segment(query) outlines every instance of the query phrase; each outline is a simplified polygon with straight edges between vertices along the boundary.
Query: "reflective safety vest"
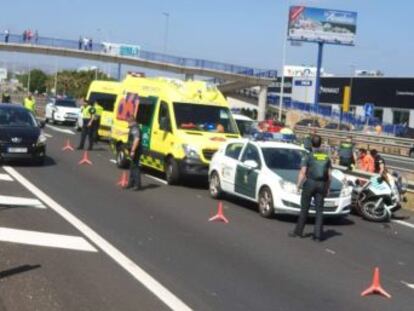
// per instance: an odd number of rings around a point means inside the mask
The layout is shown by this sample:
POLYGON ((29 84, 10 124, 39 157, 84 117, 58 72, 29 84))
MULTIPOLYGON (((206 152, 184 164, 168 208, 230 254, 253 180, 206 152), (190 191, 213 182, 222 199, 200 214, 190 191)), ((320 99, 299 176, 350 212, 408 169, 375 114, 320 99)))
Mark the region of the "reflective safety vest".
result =
POLYGON ((92 117, 95 113, 95 108, 92 106, 89 105, 85 107, 82 110, 82 118, 85 119, 91 119, 92 117))
POLYGON ((30 99, 27 96, 24 100, 24 107, 28 110, 33 112, 34 113, 35 113, 36 103, 34 98, 30 99))
POLYGON ((101 117, 102 113, 103 113, 104 109, 97 101, 96 103, 95 101, 94 106, 96 112, 96 116, 101 117))
POLYGON ((353 147, 354 147, 352 143, 346 142, 344 142, 340 144, 339 151, 339 156, 340 158, 349 159, 353 157, 353 147))

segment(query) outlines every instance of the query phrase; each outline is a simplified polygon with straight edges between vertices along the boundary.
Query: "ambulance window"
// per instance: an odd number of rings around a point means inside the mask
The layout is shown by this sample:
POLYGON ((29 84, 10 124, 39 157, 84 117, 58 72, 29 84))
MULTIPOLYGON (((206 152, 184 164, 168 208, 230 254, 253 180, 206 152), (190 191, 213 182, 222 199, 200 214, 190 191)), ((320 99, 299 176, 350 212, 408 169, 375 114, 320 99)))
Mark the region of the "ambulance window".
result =
POLYGON ((114 94, 110 94, 94 92, 91 92, 90 96, 89 96, 88 100, 94 102, 92 103, 97 102, 103 107, 104 111, 108 111, 112 112, 114 110, 114 106, 117 96, 114 94))
POLYGON ((244 162, 248 160, 252 160, 258 163, 258 164, 260 168, 261 162, 259 152, 257 148, 253 145, 249 143, 245 149, 241 159, 241 162, 244 162))
POLYGON ((242 149, 244 145, 241 143, 234 143, 228 145, 225 151, 225 154, 226 156, 237 160, 238 159, 242 149))
POLYGON ((164 102, 161 102, 159 110, 158 122, 159 122, 160 129, 166 131, 171 131, 171 123, 169 111, 168 106, 169 105, 164 102))
POLYGON ((139 103, 137 117, 137 123, 141 125, 150 126, 152 122, 152 120, 155 104, 154 98, 150 97, 140 97, 139 99, 139 103))

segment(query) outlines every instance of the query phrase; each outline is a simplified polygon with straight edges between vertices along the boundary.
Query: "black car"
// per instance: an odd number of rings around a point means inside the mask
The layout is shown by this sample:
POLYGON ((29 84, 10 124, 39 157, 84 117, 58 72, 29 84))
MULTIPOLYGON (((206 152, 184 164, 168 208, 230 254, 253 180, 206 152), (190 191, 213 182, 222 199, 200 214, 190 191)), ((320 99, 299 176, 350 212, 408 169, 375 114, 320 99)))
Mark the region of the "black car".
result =
POLYGON ((296 123, 296 126, 306 126, 320 128, 320 125, 318 120, 316 119, 303 119, 296 123))
POLYGON ((331 123, 333 122, 326 124, 324 128, 327 129, 331 129, 345 131, 350 131, 351 129, 351 127, 349 125, 341 123, 342 124, 336 123, 331 123))
POLYGON ((0 161, 29 160, 36 164, 43 164, 46 152, 46 139, 41 130, 42 125, 36 119, 33 114, 22 106, 15 104, 0 104, 0 161))

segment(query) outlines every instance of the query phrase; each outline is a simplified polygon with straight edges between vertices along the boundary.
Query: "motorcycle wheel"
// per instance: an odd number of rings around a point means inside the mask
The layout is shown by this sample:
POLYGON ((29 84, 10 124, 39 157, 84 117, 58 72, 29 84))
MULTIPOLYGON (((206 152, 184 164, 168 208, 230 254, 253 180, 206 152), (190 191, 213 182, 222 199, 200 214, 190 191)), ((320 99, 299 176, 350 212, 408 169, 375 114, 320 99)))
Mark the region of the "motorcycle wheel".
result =
POLYGON ((367 201, 363 203, 362 203, 360 208, 361 216, 365 219, 369 221, 376 222, 385 222, 390 220, 390 216, 386 209, 383 202, 382 202, 378 208, 376 208, 377 201, 367 201))

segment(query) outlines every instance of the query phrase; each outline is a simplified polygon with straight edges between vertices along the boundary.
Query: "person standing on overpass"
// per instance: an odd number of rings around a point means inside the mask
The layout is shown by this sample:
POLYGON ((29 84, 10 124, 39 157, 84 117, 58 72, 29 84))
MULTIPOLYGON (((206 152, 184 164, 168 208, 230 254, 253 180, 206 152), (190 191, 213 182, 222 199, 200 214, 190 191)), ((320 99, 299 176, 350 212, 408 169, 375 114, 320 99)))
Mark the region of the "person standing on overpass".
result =
POLYGON ((23 103, 25 108, 30 111, 35 115, 36 115, 36 102, 33 96, 32 97, 32 93, 29 92, 27 97, 24 99, 24 103, 23 103))
POLYGON ((304 156, 302 160, 301 167, 297 182, 297 189, 300 189, 302 185, 301 208, 297 224, 293 232, 289 233, 289 237, 303 237, 303 232, 312 200, 314 200, 316 214, 315 217, 314 234, 313 239, 317 241, 323 241, 323 218, 324 200, 329 191, 330 185, 330 177, 332 165, 329 156, 321 150, 322 138, 318 135, 314 135, 312 138, 312 152, 304 156))
POLYGON ((94 141, 94 134, 93 125, 95 113, 95 108, 94 108, 92 103, 88 101, 88 103, 85 107, 84 105, 82 110, 81 110, 83 122, 82 126, 81 139, 78 147, 77 150, 83 150, 86 139, 87 136, 88 138, 89 146, 88 150, 92 150, 94 141))
POLYGON ((142 152, 142 141, 141 137, 142 137, 140 129, 133 115, 131 115, 128 120, 129 128, 128 145, 131 146, 130 153, 130 160, 131 158, 130 168, 129 181, 126 189, 130 189, 133 188, 133 190, 137 191, 141 190, 141 180, 140 163, 140 159, 142 152))

